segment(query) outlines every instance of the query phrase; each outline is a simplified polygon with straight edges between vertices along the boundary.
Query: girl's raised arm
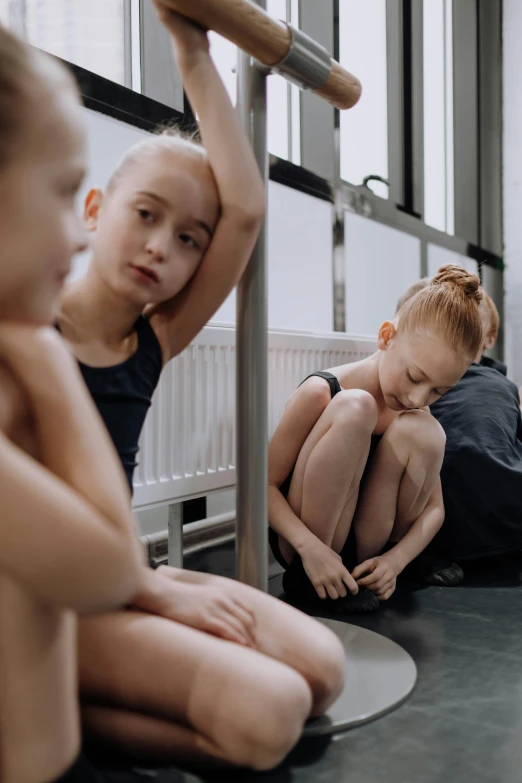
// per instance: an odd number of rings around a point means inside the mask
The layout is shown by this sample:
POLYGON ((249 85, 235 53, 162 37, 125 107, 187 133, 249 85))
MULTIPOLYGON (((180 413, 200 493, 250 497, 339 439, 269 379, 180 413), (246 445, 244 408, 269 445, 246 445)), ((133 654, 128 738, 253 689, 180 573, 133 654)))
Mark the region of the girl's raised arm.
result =
POLYGON ((239 280, 251 255, 265 212, 265 192, 261 176, 251 148, 224 86, 209 53, 209 44, 205 32, 184 18, 170 11, 158 0, 154 0, 161 19, 175 40, 177 60, 186 93, 197 116, 202 139, 217 186, 221 206, 219 219, 209 245, 194 277, 175 298, 151 309, 149 314, 163 346, 167 348, 167 360, 184 349, 212 316, 239 280))

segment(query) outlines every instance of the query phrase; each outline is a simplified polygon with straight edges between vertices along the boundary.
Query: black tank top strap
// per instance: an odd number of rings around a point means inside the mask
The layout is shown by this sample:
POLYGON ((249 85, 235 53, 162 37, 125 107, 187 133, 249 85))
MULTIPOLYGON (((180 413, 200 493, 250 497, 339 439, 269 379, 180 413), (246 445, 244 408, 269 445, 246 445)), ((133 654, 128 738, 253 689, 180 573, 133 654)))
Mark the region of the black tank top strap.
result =
POLYGON ((339 381, 337 377, 331 373, 327 371, 316 371, 305 378, 300 385, 310 378, 315 376, 320 377, 327 381, 329 385, 332 398, 342 390, 339 381))
POLYGON ((158 338, 147 317, 141 314, 136 322, 135 327, 138 337, 138 351, 145 354, 153 359, 156 365, 159 363, 163 366, 163 353, 158 338))

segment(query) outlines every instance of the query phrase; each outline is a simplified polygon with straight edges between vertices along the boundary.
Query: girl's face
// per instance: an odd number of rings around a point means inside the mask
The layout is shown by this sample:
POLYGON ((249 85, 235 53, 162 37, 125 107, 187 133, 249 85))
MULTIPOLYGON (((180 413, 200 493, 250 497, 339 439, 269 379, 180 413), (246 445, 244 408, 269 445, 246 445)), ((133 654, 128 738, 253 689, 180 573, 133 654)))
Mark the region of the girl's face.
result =
POLYGON ((85 248, 85 233, 75 210, 75 198, 84 176, 86 161, 86 148, 79 102, 72 88, 64 84, 52 92, 43 89, 32 105, 30 118, 23 129, 6 166, 0 172, 0 196, 2 207, 0 221, 0 238, 2 257, 0 265, 0 318, 40 325, 52 322, 56 300, 68 273, 73 255, 85 248))
POLYGON ((387 321, 381 328, 379 335, 379 347, 382 352, 379 367, 379 379, 386 404, 392 409, 398 411, 421 408, 431 405, 456 384, 470 366, 471 361, 457 354, 449 348, 445 340, 427 330, 416 333, 407 333, 397 332, 395 325, 387 321))
POLYGON ((87 228, 95 232, 92 242, 94 264, 99 275, 114 292, 141 307, 169 300, 183 289, 197 269, 210 243, 219 218, 220 204, 211 169, 205 160, 182 151, 158 149, 146 153, 124 171, 110 192, 103 199, 100 191, 91 191, 87 200, 85 217, 87 228))

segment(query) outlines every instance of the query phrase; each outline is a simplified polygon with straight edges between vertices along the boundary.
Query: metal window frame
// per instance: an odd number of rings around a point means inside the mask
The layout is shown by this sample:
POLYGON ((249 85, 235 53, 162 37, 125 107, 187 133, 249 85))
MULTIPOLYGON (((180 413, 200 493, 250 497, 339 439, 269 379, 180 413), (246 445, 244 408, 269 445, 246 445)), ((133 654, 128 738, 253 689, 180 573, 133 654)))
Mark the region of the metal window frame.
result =
POLYGON ((423 223, 424 203, 423 31, 423 0, 387 0, 388 144, 389 170, 389 199, 384 199, 374 194, 370 188, 342 181, 340 201, 343 208, 410 234, 421 240, 420 276, 427 275, 428 244, 435 244, 478 261, 484 284, 502 312, 502 121, 502 15, 501 4, 485 0, 459 0, 453 3, 453 72, 455 235, 450 235, 423 223))
POLYGON ((479 245, 479 211, 480 199, 479 176, 479 146, 480 140, 478 116, 479 109, 478 50, 478 17, 476 0, 459 0, 453 3, 453 61, 454 83, 454 181, 455 203, 455 234, 479 245))
MULTIPOLYGON (((309 91, 302 91, 300 99, 301 109, 301 166, 329 181, 334 180, 336 172, 336 162, 334 146, 334 108, 309 91)), ((332 53, 334 49, 334 0, 321 0, 321 4, 313 0, 300 0, 299 9, 300 29, 312 37, 332 53)))
POLYGON ((348 208, 375 219, 404 228, 401 212, 419 216, 419 228, 415 235, 437 236, 437 243, 449 247, 471 243, 498 256, 502 255, 501 207, 501 5, 487 0, 461 0, 453 3, 454 67, 455 177, 455 236, 434 230, 422 223, 424 197, 422 0, 387 0, 388 138, 390 196, 387 200, 375 195, 369 188, 343 181, 348 208), (477 204, 470 214, 470 191, 477 194, 477 204), (494 191, 485 184, 494 180, 494 191), (470 42, 468 48, 463 43, 464 37, 470 42))
POLYGON ((124 81, 125 87, 132 89, 133 86, 132 81, 132 13, 131 6, 132 0, 123 0, 124 35, 124 81))
POLYGON ((479 129, 479 245, 501 255, 503 248, 502 215, 503 203, 502 174, 502 140, 503 136, 502 107, 502 2, 492 3, 487 0, 477 0, 478 30, 479 45, 478 49, 479 109, 478 125, 479 129))
MULTIPOLYGON (((331 184, 331 192, 333 197, 332 210, 332 276, 333 280, 332 299, 333 306, 332 321, 332 330, 345 332, 345 307, 346 285, 344 253, 344 209, 341 198, 339 128, 340 112, 310 92, 301 92, 300 100, 301 112, 301 166, 313 172, 331 184)), ((300 28, 320 43, 338 59, 339 54, 338 39, 339 0, 322 0, 320 5, 314 0, 300 0, 299 5, 300 28)))
MULTIPOLYGON (((487 0, 459 0, 453 3, 455 210, 455 236, 428 227, 422 220, 424 209, 423 43, 423 0, 386 0, 387 24, 389 199, 382 199, 367 188, 340 180, 338 130, 335 111, 308 91, 300 94, 301 130, 301 168, 318 176, 330 185, 337 208, 334 220, 335 246, 339 245, 341 207, 418 236, 423 243, 432 242, 464 254, 476 255, 474 248, 480 247, 487 251, 483 256, 498 268, 502 266, 501 159, 500 135, 501 131, 501 18, 498 4, 487 0), (469 191, 477 193, 476 205, 470 210, 469 191), (473 96, 480 86, 481 95, 473 96), (497 111, 487 110, 494 104, 497 111)), ((143 94, 183 112, 181 81, 177 72, 168 39, 157 19, 149 0, 139 0, 142 10, 142 46, 143 94), (170 85, 165 77, 169 73, 173 75, 170 85)), ((338 56, 338 0, 298 0, 300 26, 338 56)), ((337 297, 342 275, 334 261, 337 297)), ((289 136, 292 132, 291 100, 289 100, 289 136)), ((424 275, 426 251, 424 247, 420 273, 424 275)), ((291 161, 292 144, 289 138, 289 157, 291 161)), ((335 317, 337 329, 342 319, 335 317)), ((124 0, 128 6, 134 0, 124 0)))
POLYGON ((404 50, 403 9, 403 0, 387 0, 386 11, 386 32, 388 85, 387 94, 388 140, 388 175, 389 183, 388 198, 393 203, 403 205, 405 197, 404 192, 404 161, 405 153, 403 140, 404 136, 405 113, 403 84, 404 80, 403 54, 404 50))
POLYGON ((182 80, 177 67, 169 34, 159 21, 154 7, 150 0, 140 0, 140 25, 142 84, 142 93, 146 96, 155 100, 177 111, 184 112, 185 100, 182 80))

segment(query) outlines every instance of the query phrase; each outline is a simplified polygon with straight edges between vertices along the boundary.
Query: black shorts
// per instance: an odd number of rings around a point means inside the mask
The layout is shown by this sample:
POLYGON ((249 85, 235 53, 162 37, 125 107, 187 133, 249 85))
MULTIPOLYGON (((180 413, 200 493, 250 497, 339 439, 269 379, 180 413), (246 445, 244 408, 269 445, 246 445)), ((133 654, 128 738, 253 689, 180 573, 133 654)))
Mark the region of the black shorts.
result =
POLYGON ((52 783, 104 783, 104 779, 83 755, 80 755, 74 764, 59 778, 52 783))
POLYGON ((281 552, 279 542, 279 536, 269 525, 268 531, 268 535, 269 545, 273 555, 275 559, 285 570, 288 568, 289 564, 284 558, 281 552))

